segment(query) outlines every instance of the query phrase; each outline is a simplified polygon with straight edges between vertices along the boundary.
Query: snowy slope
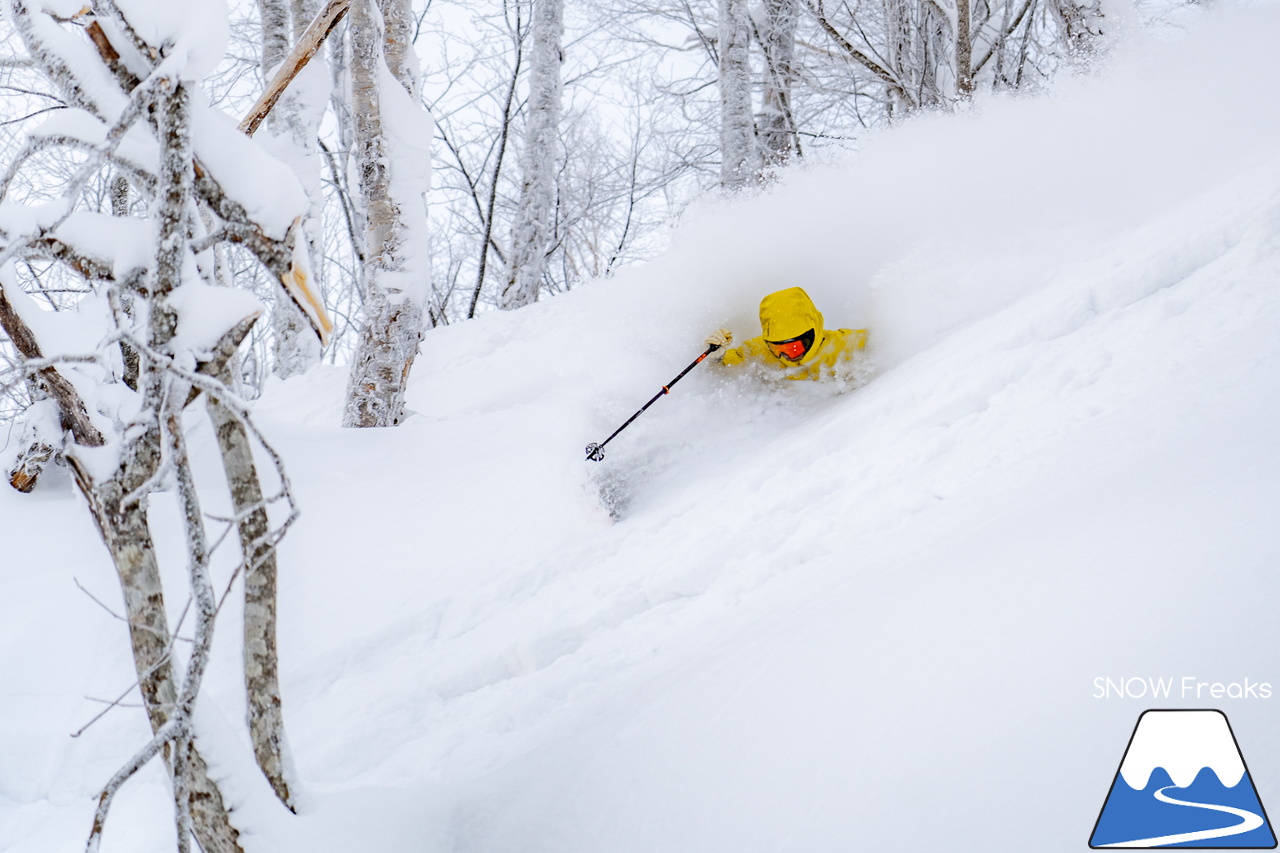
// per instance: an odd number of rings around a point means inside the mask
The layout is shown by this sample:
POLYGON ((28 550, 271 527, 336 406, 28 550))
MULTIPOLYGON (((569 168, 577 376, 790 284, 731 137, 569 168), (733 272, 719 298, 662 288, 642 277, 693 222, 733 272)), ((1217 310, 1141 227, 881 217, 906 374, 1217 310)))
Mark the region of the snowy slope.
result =
MULTIPOLYGON (((1191 19, 1185 34, 1128 43, 1098 79, 1062 83, 1048 99, 982 102, 964 116, 923 119, 876 137, 850 161, 802 172, 758 199, 702 206, 681 223, 671 253, 649 266, 530 308, 431 332, 416 366, 409 421, 390 432, 338 430, 344 375, 323 369, 268 389, 257 416, 286 458, 305 514, 283 549, 281 650, 287 725, 304 794, 299 818, 281 812, 248 762, 237 695, 235 609, 226 612, 200 718, 202 742, 234 803, 248 853, 342 850, 627 853, 634 851, 1082 850, 1138 714, 1147 707, 1222 707, 1230 718, 1263 803, 1280 803, 1279 699, 1093 699, 1095 677, 1192 676, 1204 682, 1280 681, 1272 646, 1280 501, 1280 106, 1269 84, 1280 13, 1266 6, 1191 19), (792 283, 806 286, 833 325, 872 328, 876 375, 860 388, 782 387, 701 367, 617 440, 599 466, 582 461, 582 446, 601 439, 698 353, 704 332, 723 323, 751 335, 759 296, 792 283), (612 524, 596 499, 601 483, 628 495, 623 520, 612 524)), ((66 737, 132 680, 123 628, 72 584, 73 577, 109 606, 118 599, 110 566, 66 479, 0 498, 6 543, 0 625, 0 849, 24 853, 78 849, 88 831, 93 792, 146 736, 140 710, 117 710, 76 739, 66 737)), ((163 782, 155 769, 127 789, 109 823, 103 851, 160 851, 173 845, 163 782)))

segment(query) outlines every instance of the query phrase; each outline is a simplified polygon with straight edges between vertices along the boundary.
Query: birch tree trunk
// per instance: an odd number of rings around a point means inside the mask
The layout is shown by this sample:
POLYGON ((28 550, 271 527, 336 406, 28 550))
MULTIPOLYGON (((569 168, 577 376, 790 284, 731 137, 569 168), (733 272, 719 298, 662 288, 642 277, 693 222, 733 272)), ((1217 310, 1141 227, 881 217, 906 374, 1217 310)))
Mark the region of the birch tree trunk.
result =
POLYGON ((800 150, 791 103, 791 94, 795 76, 794 62, 796 29, 798 16, 798 0, 765 0, 761 41, 765 59, 765 81, 762 102, 761 131, 761 152, 765 168, 785 165, 800 150))
MULTIPOLYGON (((216 301, 245 314, 207 353, 210 301, 189 298, 223 275, 224 263, 216 257, 225 240, 240 240, 287 289, 297 282, 296 228, 280 238, 270 236, 246 211, 277 200, 268 187, 240 186, 238 198, 227 194, 213 171, 198 161, 197 149, 218 137, 193 138, 193 129, 212 126, 193 113, 212 114, 180 52, 168 56, 169 44, 151 49, 131 26, 148 20, 154 8, 134 5, 128 18, 107 0, 108 28, 96 20, 85 28, 106 74, 79 63, 74 70, 57 52, 68 44, 43 45, 42 10, 32 10, 21 0, 9 0, 9 13, 33 60, 55 89, 81 93, 88 120, 100 122, 109 141, 129 132, 152 135, 158 157, 145 171, 111 159, 113 148, 73 137, 59 144, 91 154, 64 192, 65 212, 40 232, 15 235, 12 226, 0 231, 8 257, 17 252, 60 263, 89 282, 103 298, 90 300, 115 332, 98 342, 97 358, 74 358, 75 385, 42 358, 38 345, 5 291, 7 267, 0 267, 0 323, 11 338, 35 387, 49 396, 40 412, 75 442, 62 448, 119 575, 143 704, 154 736, 113 778, 101 792, 87 849, 97 851, 113 794, 142 766, 162 753, 172 778, 180 851, 189 850, 191 834, 205 853, 240 853, 237 830, 195 744, 191 717, 208 657, 217 607, 207 570, 209 547, 185 443, 181 413, 201 389, 208 392, 213 408, 235 405, 233 396, 209 376, 230 380, 232 356, 257 317, 257 310, 231 294, 217 294, 216 301), (114 241, 81 243, 79 230, 58 231, 81 213, 75 209, 89 180, 120 168, 147 202, 146 216, 126 224, 152 228, 154 252, 145 266, 113 256, 114 241), (151 493, 170 484, 180 506, 196 625, 180 684, 175 676, 173 645, 147 509, 151 493), (94 385, 112 385, 119 365, 104 343, 117 341, 135 357, 122 385, 99 395, 94 385), (124 35, 137 48, 127 68, 111 38, 124 35), (123 113, 102 85, 114 78, 128 104, 123 113), (111 456, 79 449, 107 444, 97 427, 111 431, 111 456), (195 335, 177 335, 180 314, 194 318, 195 335), (86 92, 91 92, 112 106, 102 110, 86 92), (211 265, 199 257, 211 248, 215 256, 211 265), (85 91, 76 73, 95 82, 85 91)), ((281 493, 265 501, 287 500, 293 512, 281 528, 267 530, 262 495, 244 429, 253 428, 243 408, 219 413, 219 430, 249 566, 248 619, 250 726, 261 763, 275 786, 283 747, 274 672, 274 546, 297 514, 276 454, 281 493), (258 749, 264 732, 275 732, 274 759, 258 749)), ((118 177, 112 188, 112 213, 119 218, 129 214, 130 185, 118 177)), ((265 20, 278 20, 280 6, 263 3, 265 20)), ((329 325, 320 311, 313 330, 322 335, 329 325)), ((139 239, 117 248, 132 256, 139 239)))
POLYGON ((258 0, 262 27, 262 56, 261 67, 267 80, 269 74, 284 58, 290 47, 289 8, 285 0, 258 0))
MULTIPOLYGON (((276 635, 277 591, 277 565, 275 549, 268 540, 269 522, 247 430, 239 417, 220 400, 209 397, 206 404, 221 453, 236 516, 240 519, 238 530, 244 564, 245 601, 243 643, 244 673, 247 703, 247 720, 256 761, 278 797, 291 811, 295 810, 286 773, 288 762, 279 680, 276 635)), ((229 366, 225 364, 215 377, 229 388, 233 376, 229 366)), ((241 337, 249 330, 246 324, 241 337)))
MULTIPOLYGON (((72 454, 68 456, 78 484, 88 503, 101 535, 115 565, 122 589, 139 686, 153 733, 165 725, 177 703, 178 693, 170 652, 172 640, 168 627, 158 565, 146 517, 146 498, 133 502, 127 497, 153 475, 158 464, 160 433, 157 421, 127 447, 124 461, 112 478, 95 484, 72 454)), ((191 743, 182 779, 189 793, 192 829, 205 853, 241 853, 237 831, 232 825, 218 786, 209 778, 207 765, 195 745, 191 743)))
POLYGON ((383 19, 383 44, 384 60, 388 69, 409 95, 416 99, 419 94, 419 83, 418 78, 420 71, 412 43, 413 17, 409 0, 377 0, 383 19))
POLYGON ((959 98, 965 99, 971 96, 974 90, 972 63, 971 14, 970 0, 956 0, 956 93, 959 98))
MULTIPOLYGON (((126 437, 119 466, 108 479, 96 483, 72 451, 68 455, 77 483, 87 501, 104 542, 113 559, 121 583, 140 689, 153 732, 159 732, 177 709, 178 695, 170 653, 171 643, 158 564, 147 518, 147 491, 159 472, 162 460, 160 415, 167 395, 164 370, 152 357, 140 356, 139 387, 144 399, 137 421, 126 437)), ((192 157, 188 121, 188 91, 182 82, 166 79, 158 88, 156 115, 161 151, 159 186, 152 213, 158 228, 151 291, 139 306, 149 317, 147 345, 154 351, 166 352, 177 328, 177 316, 165 299, 181 282, 184 257, 188 254, 187 213, 191 193, 192 157)), ((164 748, 171 772, 182 773, 175 786, 187 796, 192 830, 205 853, 241 853, 237 830, 232 826, 218 787, 208 776, 206 764, 192 742, 184 747, 185 761, 175 767, 170 744, 164 748)))
MULTIPOLYGON (((127 217, 129 213, 130 187, 128 179, 122 175, 118 175, 112 180, 110 194, 112 215, 118 217, 127 217)), ((124 366, 123 382, 131 389, 137 390, 139 362, 136 350, 126 341, 122 340, 119 344, 124 366)), ((122 306, 126 313, 132 314, 133 294, 121 294, 122 306)))
POLYGON ((355 157, 364 217, 365 260, 364 318, 351 368, 344 420, 345 427, 395 426, 402 418, 407 381, 423 330, 423 307, 429 287, 429 262, 426 244, 425 194, 428 187, 430 121, 420 103, 403 86, 410 48, 393 52, 392 58, 400 57, 395 70, 386 66, 384 17, 392 23, 389 33, 402 32, 410 12, 407 0, 382 0, 381 15, 373 0, 354 0, 348 17, 352 50, 351 95, 355 129, 355 157), (412 139, 422 144, 420 150, 406 150, 412 139), (388 133, 384 125, 393 122, 399 132, 388 133))
MULTIPOLYGON (((286 142, 276 148, 276 155, 288 164, 307 194, 311 207, 302 225, 310 271, 319 270, 318 230, 322 220, 321 165, 318 153, 318 131, 326 106, 323 63, 315 56, 286 90, 268 117, 268 132, 286 142)), ((290 299, 278 293, 272 308, 274 375, 284 378, 302 373, 321 360, 321 346, 302 310, 290 299)), ((263 40, 262 71, 268 81, 319 10, 319 0, 259 0, 262 16, 263 40)))
POLYGON ((905 85, 888 87, 889 107, 888 113, 890 120, 909 113, 917 106, 913 95, 916 89, 907 85, 913 78, 903 72, 909 69, 913 38, 911 21, 904 3, 894 0, 885 0, 885 29, 888 45, 886 53, 890 73, 905 85))
POLYGON ((920 106, 925 107, 944 108, 952 105, 957 89, 955 59, 956 33, 950 17, 938 6, 933 3, 922 3, 918 53, 916 59, 921 87, 920 106))
POLYGON ((731 190, 745 187, 757 173, 757 155, 752 112, 749 49, 751 33, 746 0, 720 0, 719 15, 719 56, 721 187, 731 190))
POLYGON ((562 92, 560 68, 562 60, 563 0, 536 0, 532 20, 529 90, 521 163, 522 178, 519 205, 512 231, 512 247, 500 307, 509 310, 533 303, 537 299, 547 257, 555 243, 556 184, 562 92))
POLYGON ((343 167, 348 165, 355 146, 355 121, 352 102, 351 54, 349 33, 350 21, 349 15, 341 25, 341 29, 327 41, 327 54, 330 67, 329 102, 336 128, 337 152, 325 150, 330 160, 330 176, 342 202, 356 263, 352 285, 363 293, 365 276, 364 213, 362 206, 355 197, 357 189, 351 186, 350 173, 354 170, 343 167))

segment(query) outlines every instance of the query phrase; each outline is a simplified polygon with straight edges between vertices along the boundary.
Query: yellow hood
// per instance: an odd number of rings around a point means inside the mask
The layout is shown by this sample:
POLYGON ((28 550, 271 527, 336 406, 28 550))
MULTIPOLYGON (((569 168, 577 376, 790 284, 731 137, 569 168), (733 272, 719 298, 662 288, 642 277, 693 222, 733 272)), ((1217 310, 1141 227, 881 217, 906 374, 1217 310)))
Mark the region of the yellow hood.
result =
POLYGON ((803 289, 794 287, 765 296, 760 305, 760 317, 763 335, 745 340, 739 347, 724 350, 721 364, 730 367, 757 360, 782 369, 786 379, 820 379, 833 374, 839 364, 865 348, 867 340, 867 331, 846 329, 826 330, 823 324, 823 317, 803 289), (768 348, 767 341, 794 340, 810 330, 814 330, 814 342, 801 358, 794 362, 776 355, 768 348))
POLYGON ((805 291, 799 287, 793 287, 770 294, 763 299, 760 306, 760 320, 765 341, 780 341, 798 337, 811 329, 815 332, 815 343, 798 363, 803 363, 816 351, 824 338, 823 317, 805 291))

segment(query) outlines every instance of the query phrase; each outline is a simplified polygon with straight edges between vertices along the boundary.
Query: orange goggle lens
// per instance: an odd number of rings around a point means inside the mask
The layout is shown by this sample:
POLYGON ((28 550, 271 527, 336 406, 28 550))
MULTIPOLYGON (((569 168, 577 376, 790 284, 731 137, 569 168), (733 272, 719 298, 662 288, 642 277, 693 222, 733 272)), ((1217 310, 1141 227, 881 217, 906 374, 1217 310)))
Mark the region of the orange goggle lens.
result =
POLYGON ((776 355, 792 359, 796 359, 803 355, 806 349, 803 341, 799 340, 796 340, 783 343, 769 343, 770 350, 776 355))
POLYGON ((766 341, 767 346, 775 356, 792 360, 797 360, 804 355, 813 342, 813 334, 811 330, 798 337, 782 341, 766 341))

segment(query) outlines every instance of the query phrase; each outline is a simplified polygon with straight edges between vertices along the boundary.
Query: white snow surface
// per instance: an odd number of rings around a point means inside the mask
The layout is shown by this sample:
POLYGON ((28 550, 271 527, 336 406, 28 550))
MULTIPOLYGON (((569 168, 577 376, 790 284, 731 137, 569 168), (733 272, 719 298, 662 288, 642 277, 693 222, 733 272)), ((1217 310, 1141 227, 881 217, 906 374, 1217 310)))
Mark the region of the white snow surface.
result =
POLYGON ((171 63, 184 79, 200 80, 209 75, 223 58, 229 41, 228 9, 225 0, 184 0, 180 3, 169 0, 116 0, 117 6, 143 40, 152 45, 163 45, 167 63, 171 63))
POLYGON ((239 131, 234 120, 219 110, 206 104, 202 95, 194 98, 190 115, 196 158, 206 168, 229 198, 243 206, 248 215, 270 238, 283 239, 292 223, 306 212, 308 204, 305 192, 290 169, 270 154, 267 149, 239 131))
POLYGON ((239 323, 253 316, 265 314, 265 307, 257 297, 245 290, 207 285, 192 276, 168 298, 180 317, 177 332, 183 352, 202 353, 212 351, 224 335, 239 323))
MULTIPOLYGON (((280 646, 285 714, 302 803, 296 817, 277 804, 253 766, 242 719, 236 593, 222 611, 197 723, 200 745, 232 806, 246 852, 649 853, 787 851, 1075 851, 1083 848, 1145 700, 1093 699, 1093 678, 1153 675, 1278 684, 1273 621, 1280 580, 1280 105, 1271 82, 1280 11, 1268 5, 1200 13, 1177 37, 1129 41, 1096 78, 1062 83, 1044 99, 986 99, 961 116, 924 118, 878 136, 848 161, 797 173, 758 198, 705 205, 684 218, 662 260, 540 304, 429 332, 416 362, 406 423, 393 430, 340 430, 344 371, 326 366, 267 389, 256 419, 284 457, 304 515, 282 545, 280 646), (860 387, 778 383, 702 365, 615 440, 599 465, 582 457, 692 359, 715 326, 755 335, 758 298, 793 283, 808 288, 832 326, 871 328, 876 372, 860 387), (626 505, 617 523, 599 506, 602 486, 626 505)), ((67 474, 51 472, 32 496, 0 492, 5 547, 0 565, 0 850, 24 853, 82 850, 98 788, 149 736, 142 710, 122 707, 70 738, 134 679, 124 626, 81 590, 119 611, 118 582, 67 474)), ((153 765, 124 789, 107 824, 103 853, 169 851, 175 843, 163 771, 153 765)), ((1215 700, 1229 716, 1264 804, 1280 801, 1280 698, 1215 700)), ((184 600, 177 510, 164 493, 151 506, 175 621, 184 600)), ((191 440, 210 514, 228 514, 211 435, 193 416, 191 440)), ((225 585, 235 556, 224 547, 214 574, 225 585)), ((1206 707, 1174 695, 1165 707, 1206 707)))
POLYGON ((73 10, 70 0, 53 0, 41 4, 51 15, 33 15, 29 18, 35 49, 48 52, 57 64, 63 65, 74 71, 81 106, 95 105, 98 112, 104 115, 120 115, 129 100, 113 79, 110 72, 99 59, 93 44, 80 33, 57 23, 53 16, 64 17, 79 11, 83 4, 73 10))
POLYGON ((1144 714, 1139 722, 1120 768, 1120 773, 1131 788, 1144 790, 1155 767, 1164 767, 1177 787, 1189 787, 1202 769, 1210 767, 1226 787, 1233 787, 1240 782, 1246 771, 1243 760, 1232 735, 1227 719, 1222 712, 1213 710, 1152 710, 1144 714))
MULTIPOLYGON (((427 207, 431 182, 431 141, 434 135, 434 124, 429 112, 409 94, 383 62, 378 63, 381 129, 385 137, 384 151, 390 167, 390 193, 404 227, 397 250, 398 268, 381 274, 381 285, 389 293, 392 303, 408 298, 424 306, 430 287, 430 280, 419 273, 426 267, 419 259, 428 252, 427 207)), ((409 67, 417 68, 416 54, 408 61, 409 67)))

